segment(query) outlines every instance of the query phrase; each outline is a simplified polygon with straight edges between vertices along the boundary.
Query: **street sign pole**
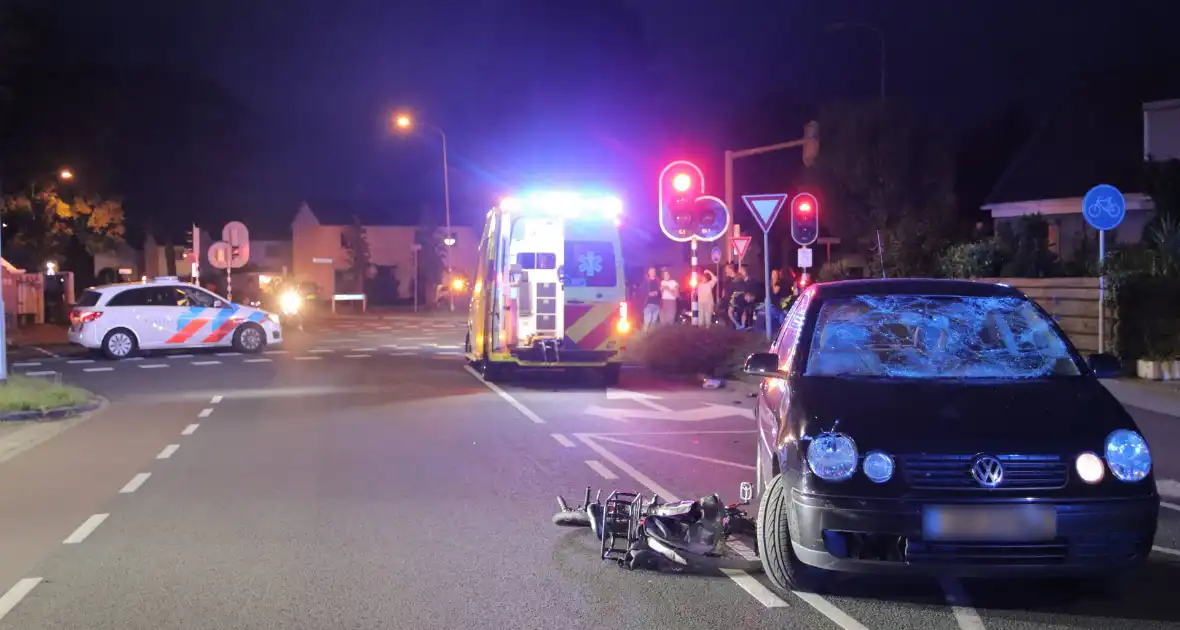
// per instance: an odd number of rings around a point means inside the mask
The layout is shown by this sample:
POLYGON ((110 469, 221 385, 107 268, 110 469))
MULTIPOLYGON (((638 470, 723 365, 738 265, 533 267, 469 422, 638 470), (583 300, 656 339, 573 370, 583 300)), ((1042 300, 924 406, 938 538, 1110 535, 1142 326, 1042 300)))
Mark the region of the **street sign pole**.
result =
POLYGON ((690 292, 692 325, 697 326, 703 325, 700 321, 698 295, 696 288, 699 281, 698 276, 698 260, 697 255, 698 243, 698 239, 694 238, 691 242, 691 267, 690 292))
POLYGON ((767 339, 771 339, 772 331, 771 319, 772 307, 771 303, 772 297, 770 262, 769 232, 777 216, 787 201, 788 195, 783 193, 776 194, 746 195, 742 198, 744 203, 758 222, 764 233, 764 270, 765 292, 765 328, 767 339))
POLYGON ((767 339, 771 339, 772 333, 771 319, 772 299, 772 294, 770 262, 769 233, 769 228, 764 231, 764 271, 765 293, 766 297, 765 302, 765 328, 767 339))
POLYGON ((1116 228, 1126 216, 1126 204, 1124 195, 1115 187, 1105 184, 1100 184, 1089 190, 1082 199, 1083 216, 1086 222, 1098 231, 1098 263, 1099 285, 1098 322, 1098 353, 1106 352, 1105 309, 1105 232, 1116 228))

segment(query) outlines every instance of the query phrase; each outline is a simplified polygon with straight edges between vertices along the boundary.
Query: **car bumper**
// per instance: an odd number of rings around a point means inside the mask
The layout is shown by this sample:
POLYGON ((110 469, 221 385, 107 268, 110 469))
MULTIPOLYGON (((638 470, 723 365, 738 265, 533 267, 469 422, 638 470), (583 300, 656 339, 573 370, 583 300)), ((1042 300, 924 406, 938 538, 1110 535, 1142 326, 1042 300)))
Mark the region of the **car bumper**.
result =
POLYGON ((284 339, 282 326, 268 319, 263 325, 263 329, 266 335, 267 345, 271 347, 282 345, 284 339))
POLYGON ((1031 542, 933 542, 923 540, 923 508, 927 505, 945 505, 949 502, 821 497, 794 492, 792 502, 794 521, 792 546, 797 557, 806 564, 838 572, 882 574, 918 574, 978 578, 1005 576, 1056 577, 1100 576, 1133 569, 1144 563, 1151 550, 1157 525, 1159 499, 1155 496, 1142 498, 1076 501, 1060 500, 1035 501, 1056 508, 1057 534, 1054 540, 1031 542))
POLYGON ((101 347, 102 343, 102 335, 103 331, 92 325, 84 324, 80 329, 76 330, 71 326, 67 333, 67 341, 71 344, 78 345, 90 349, 96 349, 101 347))

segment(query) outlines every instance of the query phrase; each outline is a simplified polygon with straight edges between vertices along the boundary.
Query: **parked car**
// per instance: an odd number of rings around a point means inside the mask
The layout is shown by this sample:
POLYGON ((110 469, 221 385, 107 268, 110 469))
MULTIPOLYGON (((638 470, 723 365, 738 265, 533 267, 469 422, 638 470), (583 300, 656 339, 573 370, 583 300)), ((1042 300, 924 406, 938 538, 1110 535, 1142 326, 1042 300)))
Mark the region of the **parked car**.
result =
POLYGON ((770 351, 749 356, 744 372, 763 378, 757 404, 758 547, 767 575, 779 588, 820 591, 839 573, 916 574, 962 577, 1067 577, 1109 586, 1143 565, 1152 549, 1160 503, 1152 471, 1151 450, 1130 415, 1097 379, 1119 374, 1118 359, 1102 353, 1084 360, 1048 314, 1020 292, 1004 285, 948 280, 887 279, 846 281, 811 286, 795 303, 770 351))

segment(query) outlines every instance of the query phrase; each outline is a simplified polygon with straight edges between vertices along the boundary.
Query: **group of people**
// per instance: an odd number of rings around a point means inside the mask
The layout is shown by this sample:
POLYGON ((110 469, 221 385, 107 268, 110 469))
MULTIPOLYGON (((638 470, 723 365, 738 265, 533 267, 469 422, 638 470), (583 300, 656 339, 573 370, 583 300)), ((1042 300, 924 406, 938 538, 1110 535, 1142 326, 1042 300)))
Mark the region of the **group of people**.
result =
MULTIPOLYGON (((725 316, 722 321, 739 330, 754 327, 756 309, 760 301, 760 285, 751 279, 746 268, 735 265, 727 265, 721 283, 712 270, 705 269, 695 288, 698 307, 699 325, 705 327, 713 326, 720 304, 725 316)), ((666 268, 661 273, 653 266, 647 270, 647 275, 640 287, 640 295, 644 300, 644 329, 649 330, 655 326, 676 323, 682 287, 666 268)), ((771 303, 768 312, 774 328, 780 326, 799 287, 793 272, 774 269, 771 274, 771 303)))

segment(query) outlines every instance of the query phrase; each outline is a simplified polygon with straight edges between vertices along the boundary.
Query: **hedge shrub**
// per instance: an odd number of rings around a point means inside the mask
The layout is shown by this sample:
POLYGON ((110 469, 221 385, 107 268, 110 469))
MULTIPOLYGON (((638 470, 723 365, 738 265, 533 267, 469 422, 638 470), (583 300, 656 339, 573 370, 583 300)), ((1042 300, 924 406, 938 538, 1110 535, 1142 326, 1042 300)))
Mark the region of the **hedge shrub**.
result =
POLYGON ((737 331, 720 325, 707 328, 685 325, 671 325, 657 328, 645 334, 632 345, 629 354, 634 361, 657 373, 692 376, 701 375, 719 378, 732 378, 738 375, 745 360, 749 354, 766 350, 770 345, 761 331, 737 331))

